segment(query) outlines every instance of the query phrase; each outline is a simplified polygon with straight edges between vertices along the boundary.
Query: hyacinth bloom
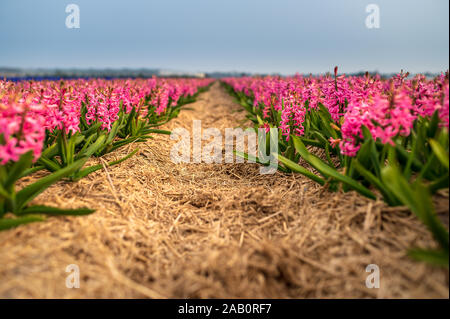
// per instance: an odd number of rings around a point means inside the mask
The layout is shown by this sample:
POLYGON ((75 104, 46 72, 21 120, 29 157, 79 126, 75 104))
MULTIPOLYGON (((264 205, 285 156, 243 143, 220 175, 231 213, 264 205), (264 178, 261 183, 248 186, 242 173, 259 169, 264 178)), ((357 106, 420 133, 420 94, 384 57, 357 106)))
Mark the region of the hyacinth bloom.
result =
POLYGON ((350 156, 355 156, 358 149, 359 149, 358 138, 363 139, 361 127, 366 126, 374 138, 379 140, 384 144, 388 143, 392 145, 395 145, 392 139, 397 135, 408 136, 412 127, 413 123, 417 116, 414 112, 412 102, 408 95, 403 92, 394 93, 390 98, 378 95, 373 98, 371 103, 362 102, 349 105, 349 108, 344 117, 344 122, 341 129, 342 131, 343 141, 339 142, 343 154, 350 156))
POLYGON ((43 106, 32 103, 31 99, 27 99, 20 102, 14 101, 6 105, 0 103, 0 164, 4 165, 11 161, 14 162, 18 161, 21 155, 30 151, 33 153, 34 161, 40 157, 45 136, 45 129, 44 125, 45 121, 43 114, 43 106))

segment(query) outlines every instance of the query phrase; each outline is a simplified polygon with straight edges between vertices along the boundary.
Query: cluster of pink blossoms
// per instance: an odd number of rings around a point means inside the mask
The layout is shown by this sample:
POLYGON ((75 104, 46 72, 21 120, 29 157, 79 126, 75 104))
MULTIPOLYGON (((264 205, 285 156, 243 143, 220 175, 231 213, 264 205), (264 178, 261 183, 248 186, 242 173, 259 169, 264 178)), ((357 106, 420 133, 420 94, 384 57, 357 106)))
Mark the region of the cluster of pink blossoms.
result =
POLYGON ((176 105, 181 97, 195 94, 200 87, 206 86, 213 80, 209 79, 171 79, 154 78, 150 79, 117 79, 113 80, 97 79, 84 79, 57 81, 22 81, 17 83, 0 80, 0 163, 3 165, 10 161, 17 161, 22 154, 32 150, 36 160, 41 153, 46 130, 52 132, 56 130, 63 131, 67 134, 79 132, 82 109, 82 105, 86 106, 86 114, 84 119, 89 125, 98 122, 102 124, 102 129, 110 130, 113 124, 118 118, 121 106, 127 114, 134 108, 143 116, 147 115, 150 106, 154 107, 158 115, 164 113, 168 107, 176 105))
POLYGON ((0 164, 4 165, 10 161, 14 162, 19 160, 20 156, 32 150, 34 161, 39 158, 42 150, 42 146, 45 136, 45 130, 44 126, 45 120, 44 115, 44 109, 42 105, 34 104, 31 99, 10 101, 7 105, 0 101, 0 164))
POLYGON ((372 76, 338 76, 335 68, 335 76, 305 77, 298 75, 291 77, 256 77, 230 78, 224 79, 235 91, 242 92, 253 99, 255 107, 261 108, 264 119, 271 121, 271 108, 281 112, 281 120, 277 125, 288 140, 290 133, 301 137, 304 133, 303 123, 308 110, 316 109, 319 103, 328 109, 333 121, 341 127, 342 135, 342 140, 331 140, 332 145, 339 145, 342 153, 349 156, 355 156, 360 148, 360 143, 363 137, 361 130, 362 126, 367 126, 374 138, 384 143, 393 143, 393 138, 398 135, 408 136, 417 117, 430 117, 434 112, 438 111, 441 126, 449 127, 449 88, 448 73, 430 80, 420 74, 408 80, 408 74, 401 73, 389 79, 381 79, 380 75, 372 76))
POLYGON ((414 112, 410 97, 403 92, 393 93, 390 98, 382 95, 377 95, 370 101, 365 101, 349 104, 344 119, 341 129, 343 139, 339 144, 343 154, 350 156, 355 156, 360 147, 359 141, 363 138, 361 126, 366 126, 374 138, 378 139, 384 144, 388 143, 394 145, 392 138, 398 135, 408 136, 415 120, 417 117, 414 112))

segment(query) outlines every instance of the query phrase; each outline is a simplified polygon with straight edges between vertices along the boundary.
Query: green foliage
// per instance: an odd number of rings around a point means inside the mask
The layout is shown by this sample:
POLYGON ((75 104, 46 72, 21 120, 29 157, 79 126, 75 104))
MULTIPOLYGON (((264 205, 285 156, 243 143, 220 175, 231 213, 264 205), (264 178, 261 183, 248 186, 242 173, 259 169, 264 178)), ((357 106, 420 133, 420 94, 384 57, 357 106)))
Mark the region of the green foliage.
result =
POLYGON ((54 183, 71 174, 82 166, 88 158, 82 158, 65 167, 58 170, 21 189, 19 192, 14 189, 17 182, 21 177, 24 170, 28 169, 32 164, 32 151, 23 154, 17 162, 0 166, 0 230, 11 228, 19 225, 36 221, 41 221, 44 219, 40 215, 84 215, 92 213, 94 210, 86 209, 80 209, 68 210, 42 206, 28 206, 29 202, 54 183), (8 213, 14 214, 17 218, 3 218, 8 213))

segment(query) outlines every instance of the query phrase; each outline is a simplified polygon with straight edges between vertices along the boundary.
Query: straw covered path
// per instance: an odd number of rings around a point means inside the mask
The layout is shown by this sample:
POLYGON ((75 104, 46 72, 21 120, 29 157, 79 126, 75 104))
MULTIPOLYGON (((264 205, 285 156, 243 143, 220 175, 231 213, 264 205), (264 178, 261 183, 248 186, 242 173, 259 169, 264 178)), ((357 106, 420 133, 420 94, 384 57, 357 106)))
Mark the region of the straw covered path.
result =
MULTIPOLYGON (((138 146, 140 153, 118 166, 108 167, 75 183, 59 182, 35 199, 37 203, 69 208, 85 207, 96 208, 96 213, 86 217, 49 218, 46 222, 30 224, 0 233, 0 298, 6 298, 309 298, 323 297, 412 298, 449 298, 448 271, 412 261, 406 255, 407 248, 414 246, 428 247, 435 245, 428 232, 416 218, 402 208, 389 208, 381 202, 368 200, 354 193, 329 193, 300 175, 261 175, 257 164, 173 164, 170 159, 170 149, 175 142, 163 134, 145 143, 132 145, 100 159, 92 159, 93 164, 119 158, 138 146), (365 286, 368 264, 377 264, 380 270, 380 289, 370 289, 365 286), (66 288, 66 266, 76 264, 80 271, 80 289, 66 288)), ((215 83, 208 92, 202 93, 196 102, 185 107, 178 117, 164 127, 170 130, 181 126, 191 131, 193 119, 202 120, 202 127, 233 128, 244 122, 245 114, 219 84, 215 83)), ((448 191, 436 197, 437 211, 448 218, 448 191)), ((37 176, 32 176, 22 182, 27 183, 37 176)))

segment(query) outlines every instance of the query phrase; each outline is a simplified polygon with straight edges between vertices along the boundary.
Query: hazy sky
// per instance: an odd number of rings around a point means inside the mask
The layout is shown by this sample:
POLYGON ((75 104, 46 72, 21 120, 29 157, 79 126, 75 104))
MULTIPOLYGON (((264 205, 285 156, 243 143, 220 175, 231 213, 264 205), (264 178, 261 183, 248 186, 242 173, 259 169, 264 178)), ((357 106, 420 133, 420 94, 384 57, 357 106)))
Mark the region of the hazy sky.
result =
POLYGON ((414 72, 437 72, 449 69, 449 0, 386 0, 319 0, 315 1, 285 0, 113 0, 108 1, 92 0, 0 0, 0 66, 21 67, 54 67, 69 68, 76 67, 115 68, 126 67, 137 68, 142 67, 192 71, 232 71, 302 73, 331 71, 334 65, 339 65, 342 72, 369 70, 392 72, 402 69, 414 72), (367 14, 364 8, 371 3, 378 4, 380 9, 380 29, 369 29, 364 25, 367 14), (77 4, 80 9, 80 29, 67 29, 65 23, 67 15, 64 8, 71 3, 77 4))

